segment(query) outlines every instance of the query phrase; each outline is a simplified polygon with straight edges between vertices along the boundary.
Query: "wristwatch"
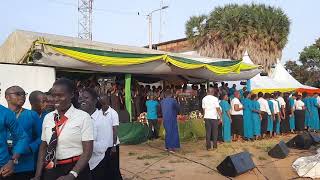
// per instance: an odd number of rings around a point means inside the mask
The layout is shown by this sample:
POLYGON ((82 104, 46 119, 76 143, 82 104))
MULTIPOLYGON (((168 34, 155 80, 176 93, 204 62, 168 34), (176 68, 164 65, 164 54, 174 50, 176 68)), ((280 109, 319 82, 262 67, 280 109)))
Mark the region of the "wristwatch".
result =
POLYGON ((78 177, 78 173, 74 171, 71 171, 68 173, 72 174, 76 179, 78 177))
POLYGON ((11 158, 11 159, 16 166, 19 162, 17 158, 11 158))

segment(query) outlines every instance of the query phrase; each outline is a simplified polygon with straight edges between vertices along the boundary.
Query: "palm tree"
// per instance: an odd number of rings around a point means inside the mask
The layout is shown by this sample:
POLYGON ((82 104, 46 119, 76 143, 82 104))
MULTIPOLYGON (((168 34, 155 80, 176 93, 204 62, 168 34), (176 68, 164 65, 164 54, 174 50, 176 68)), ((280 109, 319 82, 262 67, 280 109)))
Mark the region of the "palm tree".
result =
POLYGON ((277 59, 280 59, 282 54, 282 50, 286 45, 289 32, 290 21, 285 13, 279 8, 275 8, 270 6, 253 4, 249 5, 240 5, 233 4, 222 7, 217 7, 208 15, 194 16, 189 19, 186 24, 186 34, 191 43, 194 47, 201 55, 206 56, 220 58, 241 59, 245 50, 247 50, 251 58, 254 63, 262 65, 266 71, 269 71, 272 65, 276 63, 277 59))

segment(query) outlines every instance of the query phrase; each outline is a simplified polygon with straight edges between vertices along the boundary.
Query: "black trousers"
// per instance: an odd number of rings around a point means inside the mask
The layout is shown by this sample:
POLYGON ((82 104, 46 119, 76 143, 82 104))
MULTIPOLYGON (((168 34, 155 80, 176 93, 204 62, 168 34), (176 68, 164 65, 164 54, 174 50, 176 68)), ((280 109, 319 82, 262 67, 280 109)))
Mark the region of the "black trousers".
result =
POLYGON ((267 133, 268 119, 268 114, 265 112, 261 112, 262 119, 261 126, 261 134, 266 134, 267 133))
POLYGON ((243 115, 231 115, 232 122, 231 126, 232 134, 243 136, 244 132, 243 123, 243 115))
POLYGON ((205 119, 206 136, 206 148, 209 149, 213 148, 217 148, 218 131, 218 120, 216 119, 205 119), (211 140, 213 143, 213 145, 211 145, 211 140))
MULTIPOLYGON (((8 177, 5 177, 5 178, 0 175, 0 180, 29 180, 34 177, 35 173, 36 172, 30 171, 27 172, 15 173, 8 177)), ((1 170, 1 166, 0 168, 1 170)))
POLYGON ((222 124, 221 122, 218 126, 218 139, 217 140, 221 142, 223 141, 223 135, 222 130, 223 126, 222 128, 222 124))
POLYGON ((277 115, 275 115, 275 120, 273 122, 273 132, 276 132, 277 128, 277 123, 280 117, 277 115))
POLYGON ((303 131, 305 127, 305 110, 295 110, 295 129, 298 131, 303 131))
POLYGON ((27 172, 15 173, 12 175, 12 179, 10 180, 29 180, 34 177, 35 173, 34 171, 29 171, 27 172))
POLYGON ((107 173, 107 169, 106 165, 107 157, 105 156, 95 168, 91 170, 92 180, 99 180, 108 179, 107 173))
MULTIPOLYGON (((60 177, 63 176, 68 175, 69 173, 74 167, 76 163, 76 162, 67 164, 59 165, 58 165, 54 168, 47 170, 46 168, 43 173, 42 180, 55 180, 60 177)), ((91 174, 90 169, 88 164, 79 174, 76 180, 91 180, 91 174)))
POLYGON ((113 180, 122 180, 121 172, 120 171, 119 154, 119 145, 116 146, 116 151, 115 153, 111 153, 111 151, 112 147, 109 147, 106 152, 105 155, 105 168, 106 174, 108 178, 108 179, 113 180))
POLYGON ((149 126, 150 137, 151 139, 156 138, 156 140, 159 136, 159 128, 158 121, 157 119, 153 120, 149 119, 151 120, 148 120, 149 126))
POLYGON ((0 176, 0 180, 12 180, 13 177, 12 176, 6 177, 4 177, 0 176))

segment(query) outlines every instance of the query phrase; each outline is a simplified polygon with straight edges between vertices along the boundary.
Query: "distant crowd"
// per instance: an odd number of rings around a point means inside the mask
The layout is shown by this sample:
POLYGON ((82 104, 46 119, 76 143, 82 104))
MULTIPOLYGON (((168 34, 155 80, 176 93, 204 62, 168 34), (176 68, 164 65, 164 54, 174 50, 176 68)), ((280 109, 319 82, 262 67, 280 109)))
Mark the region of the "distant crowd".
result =
MULTIPOLYGON (((23 108, 27 94, 22 87, 14 86, 8 88, 4 91, 8 107, 0 106, 0 179, 5 180, 76 179, 84 180, 121 179, 119 160, 120 143, 117 135, 119 121, 131 116, 120 116, 125 111, 124 94, 123 86, 117 84, 105 85, 92 81, 82 82, 61 78, 56 81, 48 92, 35 91, 30 93, 29 98, 32 109, 23 108)), ((186 115, 192 111, 197 110, 201 111, 204 115, 206 134, 206 149, 217 148, 218 141, 224 142, 239 141, 250 141, 273 137, 281 134, 298 133, 306 130, 315 131, 320 130, 319 117, 320 98, 318 94, 281 93, 281 92, 253 94, 244 87, 240 90, 236 90, 236 84, 229 88, 227 83, 221 83, 220 88, 217 83, 207 86, 203 85, 175 85, 154 87, 137 85, 132 87, 133 120, 136 120, 141 113, 146 112, 152 138, 159 138, 159 121, 161 117, 165 132, 165 148, 170 152, 174 153, 180 146, 177 115, 186 115)))

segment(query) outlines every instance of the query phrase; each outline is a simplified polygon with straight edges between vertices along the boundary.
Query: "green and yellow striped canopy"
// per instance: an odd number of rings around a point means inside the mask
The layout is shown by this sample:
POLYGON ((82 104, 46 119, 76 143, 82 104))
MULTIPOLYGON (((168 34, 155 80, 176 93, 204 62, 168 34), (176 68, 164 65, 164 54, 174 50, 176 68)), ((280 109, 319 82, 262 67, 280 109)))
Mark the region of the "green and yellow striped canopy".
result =
POLYGON ((169 54, 155 54, 118 52, 93 49, 78 47, 67 46, 63 45, 51 44, 39 41, 38 43, 40 43, 47 47, 51 48, 55 51, 66 56, 73 58, 77 60, 102 66, 119 66, 142 65, 149 62, 158 61, 163 61, 168 64, 175 66, 182 69, 191 70, 195 69, 204 68, 218 75, 222 75, 230 73, 240 73, 240 71, 252 70, 258 68, 258 66, 243 63, 241 60, 227 61, 221 61, 206 63, 190 58, 180 57, 176 55, 168 53, 169 54))

